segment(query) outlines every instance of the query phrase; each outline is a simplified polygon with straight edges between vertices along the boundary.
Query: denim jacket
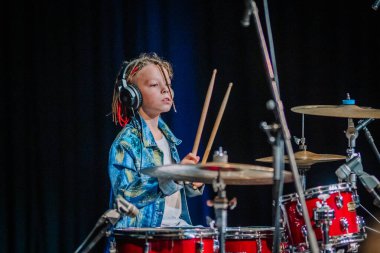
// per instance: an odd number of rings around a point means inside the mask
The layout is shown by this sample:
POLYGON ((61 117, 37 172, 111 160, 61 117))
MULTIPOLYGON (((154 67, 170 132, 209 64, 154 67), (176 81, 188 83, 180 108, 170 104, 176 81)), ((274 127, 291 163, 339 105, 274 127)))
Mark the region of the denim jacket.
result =
MULTIPOLYGON (((120 195, 139 209, 139 214, 134 218, 127 216, 122 217, 113 228, 140 227, 159 227, 162 221, 165 203, 165 196, 170 195, 179 190, 181 191, 181 196, 182 212, 180 218, 191 224, 190 217, 186 200, 186 195, 190 197, 201 195, 204 187, 195 190, 189 185, 178 184, 169 179, 160 179, 141 173, 146 168, 156 167, 163 165, 163 152, 159 149, 149 128, 143 118, 137 114, 121 131, 114 141, 110 149, 108 169, 112 189, 110 201, 111 208, 115 208, 114 203, 117 196, 120 195)), ((180 160, 176 146, 182 142, 176 138, 161 118, 159 117, 158 126, 168 141, 172 158, 178 164, 180 160)))

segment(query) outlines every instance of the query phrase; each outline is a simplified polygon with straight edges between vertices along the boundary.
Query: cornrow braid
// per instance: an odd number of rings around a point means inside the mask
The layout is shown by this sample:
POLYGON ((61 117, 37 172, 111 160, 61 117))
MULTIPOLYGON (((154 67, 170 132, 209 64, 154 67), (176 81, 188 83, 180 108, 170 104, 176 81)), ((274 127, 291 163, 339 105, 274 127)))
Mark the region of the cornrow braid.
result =
MULTIPOLYGON (((145 66, 149 64, 153 64, 158 65, 163 74, 163 68, 167 71, 169 78, 172 79, 173 77, 173 72, 172 65, 167 61, 161 58, 155 53, 143 53, 138 56, 140 57, 134 59, 129 62, 124 62, 124 64, 127 64, 125 74, 126 80, 129 84, 133 76, 141 70, 145 66)), ((114 87, 112 103, 112 119, 116 126, 118 124, 123 127, 128 123, 134 112, 130 109, 127 105, 123 104, 120 98, 120 90, 121 92, 120 84, 121 80, 119 79, 122 69, 121 69, 116 79, 114 87)), ((167 85, 169 80, 166 80, 166 76, 164 75, 167 85)))

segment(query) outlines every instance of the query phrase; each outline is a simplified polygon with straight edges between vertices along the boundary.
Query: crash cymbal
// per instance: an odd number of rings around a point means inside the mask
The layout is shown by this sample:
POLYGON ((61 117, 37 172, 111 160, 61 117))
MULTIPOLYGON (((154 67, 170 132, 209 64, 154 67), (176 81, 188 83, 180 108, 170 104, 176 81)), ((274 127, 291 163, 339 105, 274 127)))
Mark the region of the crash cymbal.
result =
MULTIPOLYGON (((314 164, 317 163, 327 162, 331 162, 345 159, 346 157, 345 156, 330 154, 317 154, 309 151, 303 150, 294 153, 296 164, 301 167, 309 167, 314 164)), ((256 161, 263 162, 273 162, 273 157, 271 156, 272 157, 267 157, 256 159, 256 161)), ((289 161, 288 156, 284 156, 284 161, 289 164, 289 161)))
POLYGON ((294 112, 308 115, 327 116, 332 117, 355 118, 380 118, 380 110, 368 107, 360 107, 356 105, 307 105, 303 106, 297 106, 290 109, 294 112))
MULTIPOLYGON (((166 178, 178 181, 202 182, 210 185, 218 175, 219 170, 221 177, 226 185, 268 185, 273 184, 273 169, 266 167, 254 165, 231 163, 210 162, 210 163, 191 165, 175 164, 143 169, 141 172, 148 175, 159 178, 166 178)), ((287 171, 284 171, 284 181, 287 183, 293 180, 291 172, 287 171)))

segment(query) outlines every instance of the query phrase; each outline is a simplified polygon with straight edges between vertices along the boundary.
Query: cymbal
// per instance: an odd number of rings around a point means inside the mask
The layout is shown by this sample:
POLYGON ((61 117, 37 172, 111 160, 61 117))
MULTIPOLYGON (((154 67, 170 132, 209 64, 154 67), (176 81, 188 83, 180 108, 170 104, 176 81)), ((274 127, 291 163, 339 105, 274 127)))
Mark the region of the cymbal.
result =
MULTIPOLYGON (((192 165, 176 164, 162 166, 143 169, 141 172, 154 177, 171 179, 179 181, 202 182, 208 184, 212 184, 213 180, 216 179, 220 170, 220 175, 226 185, 268 185, 273 184, 273 169, 271 168, 261 166, 244 164, 216 162, 211 162, 209 163, 192 165)), ((284 171, 284 183, 293 182, 292 174, 288 171, 284 171)))
MULTIPOLYGON (((301 167, 308 167, 316 163, 327 162, 331 162, 346 159, 346 157, 345 156, 330 154, 317 154, 309 151, 303 150, 294 153, 296 164, 300 166, 301 167)), ((272 157, 267 157, 256 159, 256 161, 263 162, 273 162, 273 157, 271 156, 272 157)), ((287 157, 285 154, 284 159, 286 163, 289 163, 288 155, 287 157)))
POLYGON ((306 105, 302 106, 291 107, 291 111, 295 112, 309 115, 324 116, 334 117, 353 118, 380 118, 380 110, 368 107, 360 107, 356 105, 306 105))

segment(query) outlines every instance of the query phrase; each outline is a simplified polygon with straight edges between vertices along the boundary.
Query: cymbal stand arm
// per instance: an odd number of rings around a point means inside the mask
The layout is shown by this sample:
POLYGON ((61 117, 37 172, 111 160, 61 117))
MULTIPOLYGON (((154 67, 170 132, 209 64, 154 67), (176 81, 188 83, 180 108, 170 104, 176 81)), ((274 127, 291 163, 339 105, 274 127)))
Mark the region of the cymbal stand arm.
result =
MULTIPOLYGON (((253 14, 260 45, 263 54, 264 61, 266 65, 266 70, 268 81, 275 105, 275 116, 279 123, 282 134, 281 135, 284 141, 288 156, 291 169, 292 170, 295 187, 298 194, 302 209, 304 219, 308 233, 308 237, 310 245, 310 249, 312 253, 319 253, 319 250, 315 234, 312 227, 304 195, 294 154, 290 139, 290 134, 288 126, 286 120, 283 108, 283 104, 280 98, 279 89, 277 84, 279 79, 275 77, 268 51, 260 20, 258 13, 258 9, 256 5, 255 1, 251 0, 249 2, 250 13, 253 14)), ((279 245, 274 245, 274 252, 278 252, 279 245)), ((268 37, 271 38, 270 30, 268 28, 268 37)), ((275 64, 275 58, 273 53, 272 58, 275 64)), ((271 41, 270 45, 274 44, 271 41)))

